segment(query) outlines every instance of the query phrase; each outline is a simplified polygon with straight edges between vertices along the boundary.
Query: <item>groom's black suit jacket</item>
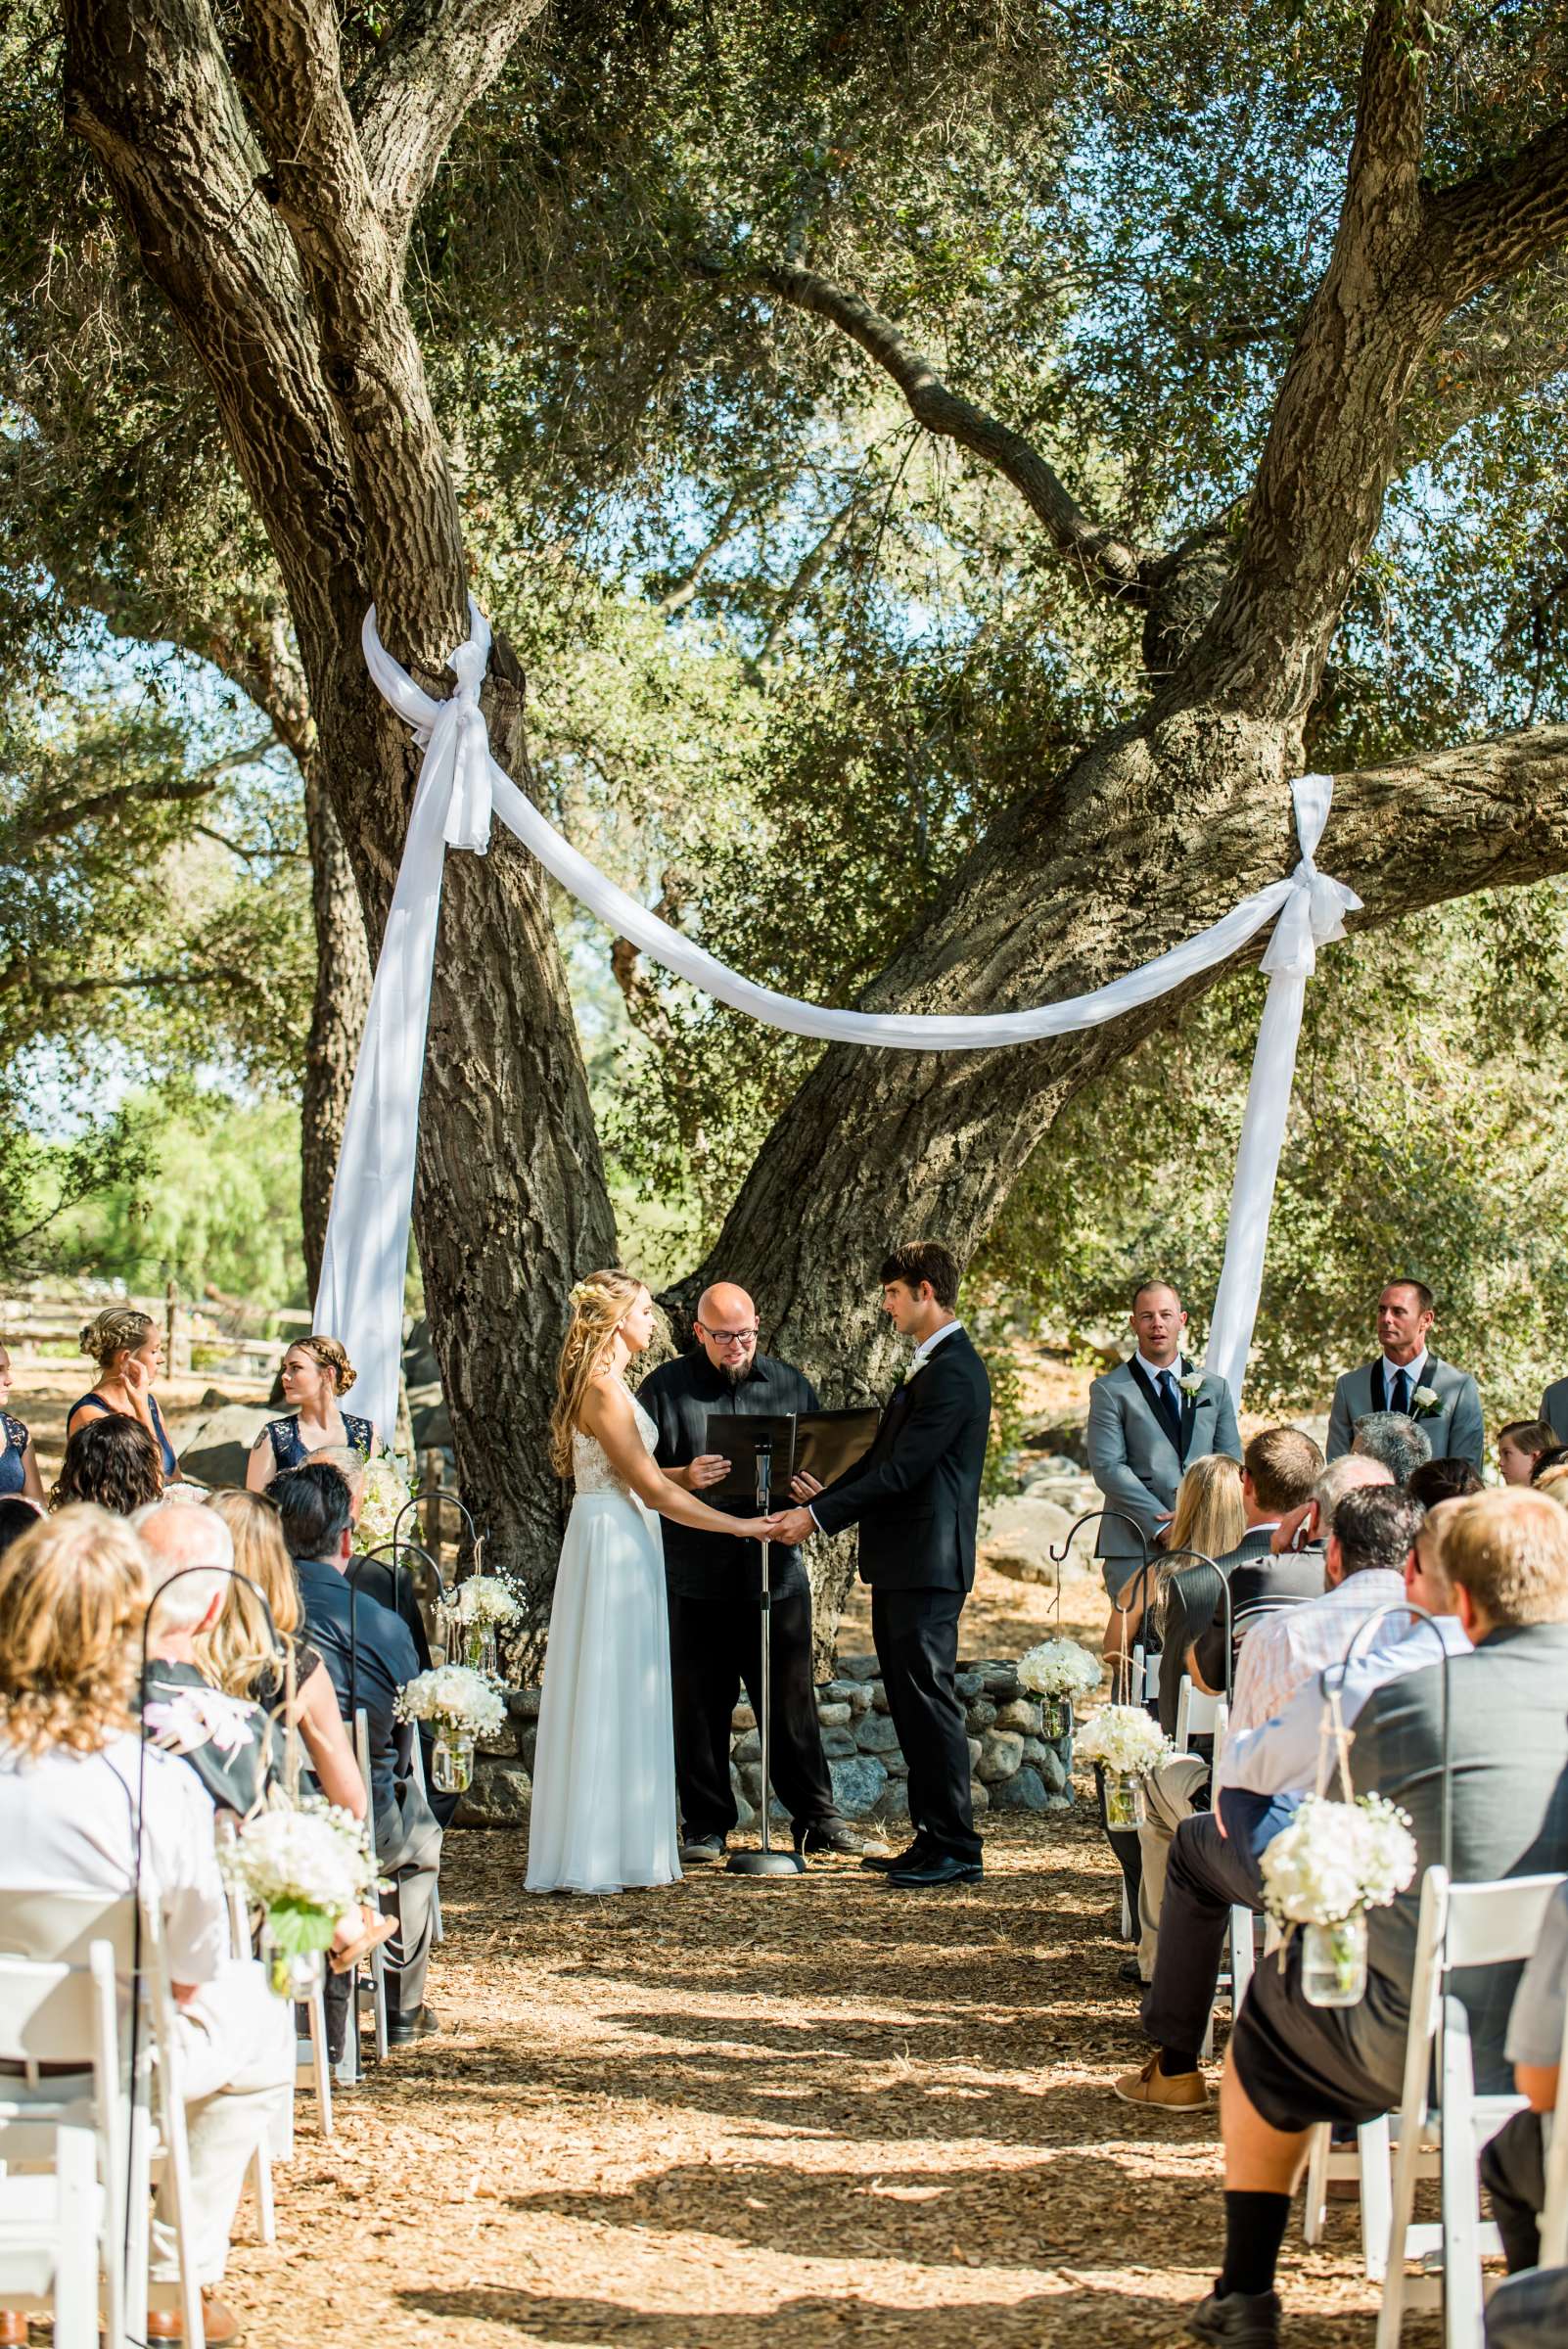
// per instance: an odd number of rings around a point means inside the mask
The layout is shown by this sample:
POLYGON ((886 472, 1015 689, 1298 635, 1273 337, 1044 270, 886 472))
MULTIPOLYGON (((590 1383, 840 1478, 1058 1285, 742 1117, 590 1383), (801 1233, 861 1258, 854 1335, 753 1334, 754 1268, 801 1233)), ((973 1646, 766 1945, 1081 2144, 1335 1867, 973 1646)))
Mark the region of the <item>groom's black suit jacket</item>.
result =
POLYGON ((983 1362, 965 1330, 959 1327, 942 1341, 923 1368, 893 1393, 869 1454, 811 1501, 812 1514, 828 1535, 859 1525, 859 1577, 878 1589, 968 1589, 973 1587, 980 1490, 991 1422, 991 1388, 983 1362))

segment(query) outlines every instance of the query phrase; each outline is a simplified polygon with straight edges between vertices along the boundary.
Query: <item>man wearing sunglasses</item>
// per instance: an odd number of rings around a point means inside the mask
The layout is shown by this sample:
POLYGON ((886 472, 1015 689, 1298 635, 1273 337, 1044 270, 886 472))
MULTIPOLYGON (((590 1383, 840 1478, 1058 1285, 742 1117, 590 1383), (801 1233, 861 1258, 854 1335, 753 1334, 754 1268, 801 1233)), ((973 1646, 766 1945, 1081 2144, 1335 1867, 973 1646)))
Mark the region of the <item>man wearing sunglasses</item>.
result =
MULTIPOLYGON (((730 1722, 743 1682, 755 1713, 761 1716, 760 1550, 755 1541, 702 1533, 662 1518, 669 1615, 677 1787, 681 1811, 683 1865, 720 1861, 738 1815, 730 1775, 730 1722)), ((811 1384, 798 1369, 758 1351, 757 1312, 750 1295, 733 1283, 717 1283, 698 1301, 692 1351, 654 1371, 638 1390, 638 1401, 659 1425, 656 1460, 674 1481, 740 1518, 755 1514, 751 1497, 728 1502, 713 1492, 728 1471, 729 1461, 705 1450, 709 1413, 804 1413, 820 1407, 811 1384)), ((869 1841, 837 1813, 817 1715, 811 1665, 811 1597, 799 1549, 778 1544, 771 1551, 771 1764, 777 1796, 791 1815, 798 1850, 863 1855, 869 1841)))

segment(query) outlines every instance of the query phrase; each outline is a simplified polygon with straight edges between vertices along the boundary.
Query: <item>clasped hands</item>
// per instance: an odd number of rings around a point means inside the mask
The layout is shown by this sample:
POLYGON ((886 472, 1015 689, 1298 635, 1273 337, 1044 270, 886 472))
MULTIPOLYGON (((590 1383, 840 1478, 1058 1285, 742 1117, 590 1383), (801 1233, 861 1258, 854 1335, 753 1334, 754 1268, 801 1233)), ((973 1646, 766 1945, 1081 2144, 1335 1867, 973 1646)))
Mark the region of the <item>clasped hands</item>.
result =
MULTIPOLYGON (((792 1478, 790 1486, 791 1497, 799 1505, 774 1512, 765 1518, 737 1522, 737 1532, 753 1538, 794 1547, 819 1531, 807 1503, 824 1489, 820 1481, 803 1469, 792 1478)), ((724 1455, 697 1455, 687 1472, 691 1491, 699 1492, 717 1484, 729 1473, 730 1461, 724 1455)))

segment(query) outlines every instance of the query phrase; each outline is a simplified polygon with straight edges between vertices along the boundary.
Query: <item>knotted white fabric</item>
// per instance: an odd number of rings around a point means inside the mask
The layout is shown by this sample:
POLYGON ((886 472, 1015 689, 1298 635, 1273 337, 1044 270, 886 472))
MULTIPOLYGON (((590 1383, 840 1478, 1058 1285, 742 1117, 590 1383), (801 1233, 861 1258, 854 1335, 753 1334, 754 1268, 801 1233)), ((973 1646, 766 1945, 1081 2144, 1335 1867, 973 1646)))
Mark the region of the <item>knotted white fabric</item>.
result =
POLYGON ((459 689, 444 703, 426 695, 381 646, 371 607, 361 631, 367 666, 385 699, 412 727, 425 753, 349 1101, 316 1299, 314 1326, 341 1339, 358 1367, 363 1407, 385 1433, 394 1421, 421 1082, 445 847, 485 852, 495 814, 571 893, 605 924, 699 990, 772 1026, 808 1037, 920 1051, 982 1050, 1062 1035, 1120 1018, 1227 959, 1277 916, 1263 967, 1271 975, 1240 1141, 1225 1259, 1208 1359, 1238 1396, 1256 1313, 1271 1199, 1288 1109, 1305 989, 1318 945, 1343 936, 1343 915, 1360 905, 1354 892, 1318 873, 1314 859, 1330 810, 1331 779, 1310 775, 1292 785, 1303 856, 1294 873, 1250 895, 1211 927, 1130 973, 1081 996, 1033 1009, 977 1015, 882 1014, 812 1006, 742 978, 651 913, 580 855, 490 757, 479 696, 490 649, 490 627, 471 598, 471 637, 449 659, 459 689))

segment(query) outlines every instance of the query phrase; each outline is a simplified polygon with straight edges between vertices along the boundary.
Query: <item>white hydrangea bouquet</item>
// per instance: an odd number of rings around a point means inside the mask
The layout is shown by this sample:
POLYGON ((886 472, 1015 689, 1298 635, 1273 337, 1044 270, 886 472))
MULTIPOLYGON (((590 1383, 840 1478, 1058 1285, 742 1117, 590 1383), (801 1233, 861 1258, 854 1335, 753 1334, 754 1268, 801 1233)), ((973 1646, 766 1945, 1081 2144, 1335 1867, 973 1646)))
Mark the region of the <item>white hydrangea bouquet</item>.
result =
POLYGON ((399 1692, 395 1707, 397 1718, 409 1723, 430 1723, 437 1732, 432 1761, 432 1782, 439 1792, 463 1792, 472 1781, 475 1739, 497 1735, 507 1719, 505 1698, 485 1675, 466 1666, 448 1663, 418 1674, 399 1692))
POLYGON ((320 1978, 322 1956, 331 1946, 341 1923, 378 1894, 377 1876, 360 1822, 351 1814, 317 1799, 293 1807, 282 1802, 254 1814, 217 1852, 223 1879, 241 1894, 248 1908, 262 1911, 262 1953, 272 1990, 280 1997, 305 1997, 320 1978))
POLYGON ((364 1466, 360 1510, 353 1536, 353 1549, 361 1554, 381 1548, 392 1541, 399 1516, 411 1498, 405 1464, 394 1454, 386 1452, 373 1456, 364 1466))
POLYGON ((526 1609, 519 1586, 508 1576, 476 1573, 455 1586, 441 1600, 440 1611, 446 1628, 449 1646, 460 1649, 467 1665, 493 1678, 499 1675, 498 1635, 520 1622, 526 1609))
POLYGON ((1017 1677, 1020 1687, 1044 1699, 1043 1734, 1056 1739, 1071 1731, 1073 1703, 1097 1689, 1101 1677, 1101 1664, 1074 1640, 1058 1636, 1033 1646, 1018 1660, 1017 1677))
POLYGON ((1120 1830, 1135 1828, 1145 1813, 1142 1780, 1172 1755, 1173 1748, 1155 1721, 1141 1707, 1114 1704, 1102 1707, 1085 1722, 1076 1741, 1079 1758, 1101 1767, 1105 1776, 1104 1790, 1107 1827, 1120 1830))
POLYGON ((1354 2005, 1364 1993, 1366 1974, 1366 1911, 1390 1905, 1414 1877, 1418 1855, 1407 1816, 1378 1794, 1337 1802, 1321 1794, 1305 1798, 1290 1823, 1271 1839, 1260 1858, 1266 1909, 1286 1928, 1304 1927, 1303 1991, 1309 2003, 1321 2005, 1354 2005))

